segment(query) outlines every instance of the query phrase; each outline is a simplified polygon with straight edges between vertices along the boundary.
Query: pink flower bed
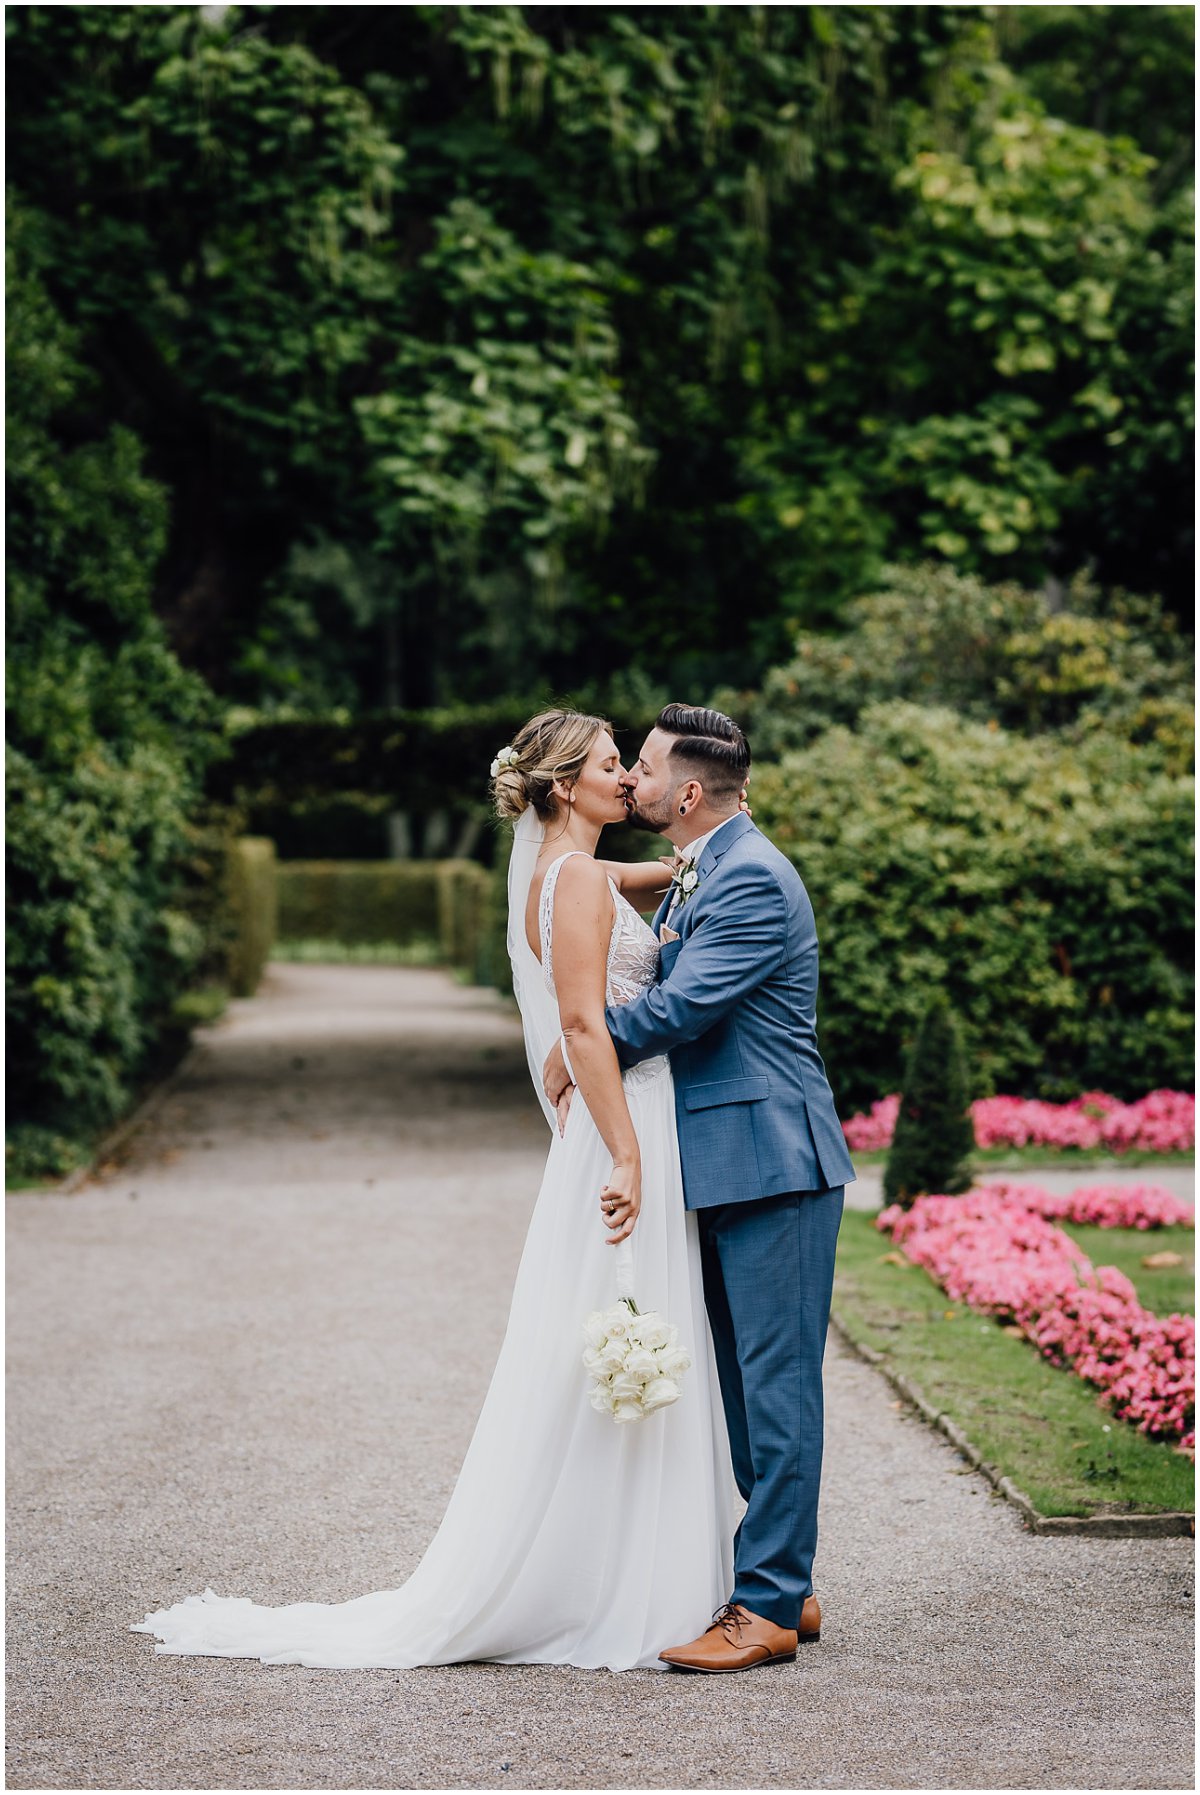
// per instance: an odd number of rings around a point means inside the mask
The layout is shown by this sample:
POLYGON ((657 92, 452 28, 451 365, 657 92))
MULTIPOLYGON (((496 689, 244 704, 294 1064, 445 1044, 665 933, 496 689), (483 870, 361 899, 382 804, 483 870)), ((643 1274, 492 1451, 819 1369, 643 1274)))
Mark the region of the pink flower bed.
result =
POLYGON ((892 1094, 874 1102, 869 1112, 855 1114, 843 1124, 844 1135, 851 1151, 880 1151, 888 1149, 891 1145, 900 1105, 900 1095, 892 1094))
POLYGON ((989 1179, 980 1187, 1017 1202, 1047 1219, 1100 1227, 1145 1230, 1169 1226, 1194 1227, 1194 1207, 1160 1186, 1140 1185, 1125 1187, 1108 1185, 1084 1186, 1067 1193, 1054 1193, 1038 1186, 989 1179))
MULTIPOLYGON (((1104 1148, 1116 1155, 1130 1151, 1191 1152, 1195 1144, 1195 1096, 1191 1093, 1160 1090, 1127 1104, 1102 1092, 1087 1092, 1063 1105, 1005 1096, 977 1100, 970 1106, 978 1148, 1031 1145, 1058 1148, 1104 1148)), ((875 1151, 890 1148, 900 1102, 898 1094, 875 1101, 869 1112, 854 1115, 843 1126, 850 1150, 875 1151)))
POLYGON ((1063 1105, 1006 1097, 985 1098, 971 1105, 978 1147, 1041 1145, 1086 1148, 1103 1147, 1116 1154, 1132 1150, 1161 1152, 1192 1151, 1195 1143, 1195 1094, 1160 1090, 1127 1105, 1101 1092, 1087 1092, 1063 1105))
POLYGON ((1071 1365, 1076 1373, 1097 1387, 1118 1418, 1131 1422, 1152 1439, 1177 1439, 1182 1448, 1195 1450, 1195 1326, 1193 1317, 1176 1314, 1160 1319, 1140 1306, 1131 1282, 1114 1267, 1093 1268, 1081 1249, 1047 1218, 1008 1192, 990 1189, 957 1197, 934 1195, 919 1197, 908 1212, 893 1204, 876 1219, 911 1260, 928 1270, 950 1297, 980 1312, 1011 1319, 1051 1362, 1071 1365))

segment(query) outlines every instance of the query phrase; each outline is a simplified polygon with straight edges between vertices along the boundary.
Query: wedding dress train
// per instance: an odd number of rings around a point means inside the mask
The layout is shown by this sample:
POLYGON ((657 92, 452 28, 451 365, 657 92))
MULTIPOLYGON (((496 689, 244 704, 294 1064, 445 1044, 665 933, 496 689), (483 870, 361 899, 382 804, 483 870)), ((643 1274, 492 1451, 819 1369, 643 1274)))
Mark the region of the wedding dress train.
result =
MULTIPOLYGON (((630 1241, 638 1307, 661 1310, 693 1357, 677 1403, 639 1422, 619 1424, 589 1406, 582 1358, 584 1317, 616 1300, 616 1256, 600 1213, 599 1196, 612 1160, 578 1095, 561 1138, 556 1128, 514 1287, 507 1331, 476 1428, 439 1530, 407 1583, 336 1604, 300 1602, 274 1608, 207 1590, 147 1616, 130 1630, 154 1635, 159 1653, 240 1657, 324 1667, 406 1667, 472 1660, 559 1663, 591 1668, 661 1668, 659 1650, 700 1633, 732 1588, 733 1481, 714 1360, 705 1316, 695 1215, 684 1209, 670 1068, 664 1057, 625 1073, 624 1085, 642 1156, 642 1208, 630 1241)), ((541 834, 521 818, 510 877, 510 949, 535 1088, 543 1057, 558 1030, 550 946, 554 888, 565 855, 547 873, 540 902, 542 968, 524 940, 523 903, 541 834)), ((652 933, 613 887, 614 914, 608 959, 608 1001, 626 1001, 654 980, 657 947, 652 933)))

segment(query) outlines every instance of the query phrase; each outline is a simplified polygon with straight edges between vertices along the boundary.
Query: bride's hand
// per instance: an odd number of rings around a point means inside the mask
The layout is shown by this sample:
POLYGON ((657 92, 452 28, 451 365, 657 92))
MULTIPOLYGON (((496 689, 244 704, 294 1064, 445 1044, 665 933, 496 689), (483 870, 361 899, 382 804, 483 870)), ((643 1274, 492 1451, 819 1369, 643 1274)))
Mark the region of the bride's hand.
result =
POLYGON ((753 815, 752 810, 748 803, 748 785, 743 787, 741 791, 739 807, 741 811, 748 815, 753 815))
POLYGON ((608 1244, 617 1244, 631 1235, 640 1211, 641 1197, 641 1165, 614 1165, 613 1171, 600 1196, 600 1201, 605 1224, 611 1231, 608 1244))
MULTIPOLYGON (((557 1040, 547 1055, 543 1068, 543 1088, 548 1101, 552 1107, 557 1107, 560 1099, 567 1088, 572 1082, 564 1060, 560 1042, 557 1040)), ((560 1117, 560 1123, 564 1121, 566 1117, 560 1117)))

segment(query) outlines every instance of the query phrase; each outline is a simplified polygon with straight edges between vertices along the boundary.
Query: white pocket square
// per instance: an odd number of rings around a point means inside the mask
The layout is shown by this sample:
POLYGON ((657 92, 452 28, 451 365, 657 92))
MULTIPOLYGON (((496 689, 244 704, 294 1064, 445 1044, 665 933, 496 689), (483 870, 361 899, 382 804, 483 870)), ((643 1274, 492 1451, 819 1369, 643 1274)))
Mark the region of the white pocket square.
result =
POLYGON ((664 922, 660 927, 660 933, 659 935, 660 943, 664 944, 675 941, 680 939, 679 933, 672 929, 664 922))

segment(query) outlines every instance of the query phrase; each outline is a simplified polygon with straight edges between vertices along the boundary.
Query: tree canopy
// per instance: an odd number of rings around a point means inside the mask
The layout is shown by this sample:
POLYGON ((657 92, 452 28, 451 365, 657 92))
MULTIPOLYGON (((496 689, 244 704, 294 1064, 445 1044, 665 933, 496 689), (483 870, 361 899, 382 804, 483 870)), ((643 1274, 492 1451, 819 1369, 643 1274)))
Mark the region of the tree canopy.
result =
POLYGON ((153 571, 155 605, 179 654, 223 693, 258 706, 423 705, 638 675, 691 691, 756 678, 786 654, 794 626, 828 623, 890 563, 938 557, 960 572, 1036 585, 1090 567, 1099 582, 1158 592, 1179 611, 1190 593, 1191 210, 1190 9, 1179 7, 147 7, 9 7, 9 178, 43 248, 40 279, 74 336, 99 416, 138 443, 168 505, 166 552, 153 571))

